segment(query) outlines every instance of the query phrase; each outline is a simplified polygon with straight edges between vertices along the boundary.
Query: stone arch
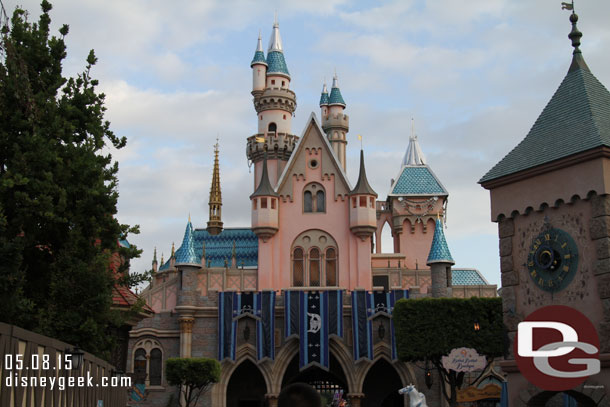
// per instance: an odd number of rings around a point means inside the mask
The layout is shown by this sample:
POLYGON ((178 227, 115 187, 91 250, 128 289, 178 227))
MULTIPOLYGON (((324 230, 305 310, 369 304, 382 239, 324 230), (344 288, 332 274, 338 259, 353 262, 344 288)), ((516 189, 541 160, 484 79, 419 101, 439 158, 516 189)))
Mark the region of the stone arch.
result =
MULTIPOLYGON (((279 394, 283 380, 289 365, 292 361, 294 356, 299 353, 299 342, 298 338, 293 337, 284 344, 276 356, 271 376, 271 385, 268 389, 271 394, 279 394)), ((343 343, 341 339, 332 336, 329 340, 329 350, 331 354, 338 362, 342 370, 346 380, 346 384, 350 392, 354 392, 357 386, 357 379, 351 352, 349 348, 343 343)))
MULTIPOLYGON (((586 381, 575 388, 565 392, 577 400, 579 407, 588 405, 602 407, 610 407, 610 401, 606 396, 604 386, 596 381, 589 378, 586 381)), ((543 391, 531 384, 528 384, 527 388, 520 391, 518 397, 514 401, 510 400, 510 405, 522 407, 530 406, 533 407, 542 406, 556 394, 562 392, 543 391)))
POLYGON ((236 351, 236 360, 234 361, 226 359, 221 362, 221 373, 219 381, 214 386, 211 391, 212 399, 212 406, 227 407, 226 393, 227 391, 229 382, 236 369, 244 362, 247 361, 252 362, 259 370, 265 382, 267 392, 270 391, 272 384, 272 374, 269 361, 258 363, 256 356, 256 349, 250 345, 245 345, 236 351))
POLYGON ((365 379, 373 365, 374 365, 381 360, 384 360, 392 366, 398 375, 402 383, 403 387, 409 384, 413 384, 417 389, 419 387, 413 367, 407 363, 396 361, 392 361, 390 348, 384 344, 375 348, 375 353, 376 357, 372 360, 368 360, 365 362, 361 362, 357 369, 356 376, 356 384, 357 382, 356 392, 362 392, 365 379))
POLYGON ((361 393, 366 395, 363 401, 362 407, 395 407, 404 406, 404 396, 399 395, 397 391, 401 388, 405 386, 405 383, 398 373, 398 371, 385 355, 378 357, 363 370, 361 393))
POLYGON ((265 399, 268 389, 268 382, 263 375, 261 370, 257 364, 249 358, 246 358, 236 365, 227 384, 225 394, 225 402, 227 407, 237 407, 242 401, 249 401, 254 405, 261 405, 265 399))

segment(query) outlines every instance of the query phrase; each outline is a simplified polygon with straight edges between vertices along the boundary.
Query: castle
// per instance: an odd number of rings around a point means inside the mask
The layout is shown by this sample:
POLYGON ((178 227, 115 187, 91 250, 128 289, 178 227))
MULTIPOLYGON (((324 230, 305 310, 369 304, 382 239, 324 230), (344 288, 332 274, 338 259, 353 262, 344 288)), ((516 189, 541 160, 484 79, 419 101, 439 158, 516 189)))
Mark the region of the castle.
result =
POLYGON ((209 401, 214 407, 276 405, 281 387, 296 381, 307 381, 323 393, 342 392, 352 406, 403 406, 407 399, 396 392, 411 382, 424 391, 432 404, 441 403, 439 381, 426 389, 423 369, 397 361, 392 320, 392 306, 400 298, 496 296, 496 286, 489 284, 476 269, 456 268, 443 232, 449 193, 427 163, 415 135, 410 135, 406 153, 385 200, 380 200, 367 179, 364 153, 361 149, 359 175, 353 186, 345 175, 349 120, 336 73, 329 93, 325 83, 320 98, 320 122, 313 112, 299 137, 292 132, 291 121, 297 105, 280 35, 279 24, 275 22, 266 56, 260 36, 251 66, 253 99, 258 130, 246 140, 246 154, 254 169, 251 195, 251 226, 239 228, 223 227, 219 145, 215 147, 209 206, 209 219, 205 228, 195 228, 189 217, 181 246, 172 249, 169 260, 153 258, 154 279, 141 294, 156 314, 140 323, 129 333, 128 368, 146 386, 148 394, 142 405, 165 405, 176 390, 167 385, 162 369, 168 357, 216 357, 222 362, 221 381, 210 390, 209 401), (393 247, 381 249, 381 232, 386 223, 391 227, 393 247))

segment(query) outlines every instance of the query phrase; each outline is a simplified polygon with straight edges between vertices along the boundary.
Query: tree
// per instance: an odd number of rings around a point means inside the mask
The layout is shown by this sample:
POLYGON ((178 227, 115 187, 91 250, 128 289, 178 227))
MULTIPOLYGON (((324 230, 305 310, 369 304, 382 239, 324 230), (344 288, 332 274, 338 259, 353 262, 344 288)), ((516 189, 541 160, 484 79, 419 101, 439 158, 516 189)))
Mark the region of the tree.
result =
POLYGON ((204 358, 169 358, 166 362, 166 377, 169 385, 180 386, 181 393, 184 397, 186 407, 196 406, 200 396, 206 392, 212 384, 219 382, 221 368, 219 362, 214 359, 204 358))
MULTIPOLYGON (((115 136, 104 116, 104 94, 96 92, 98 81, 91 77, 91 70, 97 59, 92 49, 87 58, 84 72, 73 78, 63 78, 62 63, 67 54, 64 38, 68 33, 68 25, 59 28, 59 36, 50 36, 50 2, 42 0, 42 13, 37 23, 29 23, 26 10, 16 8, 9 23, 2 25, 0 46, 0 181, 0 319, 76 345, 105 358, 113 347, 112 335, 107 335, 109 328, 122 323, 120 315, 112 310, 112 287, 116 280, 110 265, 112 255, 118 253, 124 260, 121 271, 128 268, 130 260, 141 252, 135 246, 119 248, 118 241, 137 229, 119 223, 116 219, 118 165, 106 151, 108 146, 119 149, 125 146, 126 138, 115 136)), ((127 284, 131 282, 127 276, 122 282, 127 284)))
POLYGON ((401 300, 396 303, 393 314, 398 355, 401 361, 430 361, 437 369, 441 378, 449 385, 450 393, 446 392, 445 386, 441 385, 445 397, 453 407, 457 402, 457 390, 462 384, 464 373, 445 369, 441 362, 442 356, 449 354, 452 349, 462 347, 475 348, 479 354, 488 356, 488 363, 492 362, 494 357, 500 356, 505 352, 504 327, 502 317, 502 305, 501 298, 481 298, 473 297, 469 299, 445 298, 429 298, 401 300), (474 329, 476 323, 479 329, 474 329))

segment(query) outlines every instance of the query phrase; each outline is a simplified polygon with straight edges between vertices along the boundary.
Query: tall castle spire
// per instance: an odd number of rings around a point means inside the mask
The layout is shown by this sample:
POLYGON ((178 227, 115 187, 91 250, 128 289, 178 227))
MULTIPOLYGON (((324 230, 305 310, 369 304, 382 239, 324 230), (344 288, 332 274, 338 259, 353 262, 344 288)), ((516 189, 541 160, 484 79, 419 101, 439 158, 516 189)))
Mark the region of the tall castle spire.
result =
POLYGON ((219 149, 218 138, 214 148, 214 164, 211 187, 210 189, 209 206, 209 220, 207 224, 207 229, 210 234, 215 235, 219 234, 222 230, 223 224, 221 217, 222 200, 219 170, 219 149))
POLYGON ((425 165, 426 163, 425 157, 418 143, 417 136, 414 131, 413 119, 412 118, 411 135, 409 139, 409 144, 402 162, 402 166, 413 165, 425 165))

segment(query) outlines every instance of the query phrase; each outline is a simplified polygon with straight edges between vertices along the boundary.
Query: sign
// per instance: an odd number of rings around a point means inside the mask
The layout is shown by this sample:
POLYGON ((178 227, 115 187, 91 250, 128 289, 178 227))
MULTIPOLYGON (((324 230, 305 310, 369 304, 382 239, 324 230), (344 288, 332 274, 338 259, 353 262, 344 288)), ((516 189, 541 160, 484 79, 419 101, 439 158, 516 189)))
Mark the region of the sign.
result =
POLYGON ((457 348, 452 350, 449 355, 443 356, 441 360, 443 367, 447 370, 453 370, 459 372, 468 372, 485 369, 486 363, 486 357, 483 355, 479 355, 475 349, 462 347, 463 348, 457 348))
POLYGON ((554 391, 562 391, 571 389, 578 386, 590 376, 600 372, 599 347, 599 339, 594 326, 584 314, 568 306, 553 305, 541 308, 528 315, 523 322, 519 323, 516 337, 514 343, 515 358, 520 371, 529 382, 545 390, 554 391))
POLYGON ((500 399, 501 395, 501 387, 491 383, 480 389, 479 388, 472 386, 460 390, 459 388, 457 391, 457 403, 471 402, 484 399, 500 399))

